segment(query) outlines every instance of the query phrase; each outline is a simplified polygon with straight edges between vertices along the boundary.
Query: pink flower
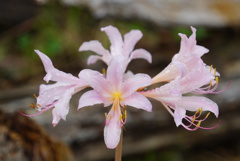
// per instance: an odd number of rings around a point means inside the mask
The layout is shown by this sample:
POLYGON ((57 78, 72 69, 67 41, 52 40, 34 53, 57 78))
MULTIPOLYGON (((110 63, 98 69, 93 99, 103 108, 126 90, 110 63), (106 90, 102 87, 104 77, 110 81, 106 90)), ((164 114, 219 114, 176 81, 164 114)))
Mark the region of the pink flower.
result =
POLYGON ((209 50, 204 47, 200 46, 196 44, 196 29, 192 27, 191 27, 193 34, 188 38, 183 34, 179 34, 182 39, 181 41, 181 45, 179 53, 178 53, 172 58, 172 62, 162 71, 158 74, 152 79, 152 83, 164 82, 168 82, 179 77, 183 76, 188 72, 195 68, 198 68, 195 63, 195 61, 202 62, 197 64, 201 66, 204 64, 201 58, 201 56, 209 51, 209 50))
POLYGON ((69 102, 73 94, 87 87, 87 84, 83 81, 76 77, 70 74, 65 73, 61 71, 60 71, 54 67, 50 59, 44 54, 38 50, 34 51, 38 54, 42 61, 44 66, 45 70, 47 73, 44 79, 47 82, 51 81, 55 81, 57 83, 47 85, 41 84, 40 87, 39 95, 37 98, 37 102, 36 107, 34 106, 35 109, 39 111, 39 113, 31 115, 27 115, 23 114, 23 115, 28 116, 35 116, 40 114, 52 108, 53 119, 52 123, 55 127, 61 119, 65 120, 69 110, 69 102))
POLYGON ((88 58, 88 64, 94 64, 97 60, 101 60, 107 64, 108 66, 113 56, 114 57, 120 55, 122 55, 126 60, 124 62, 128 64, 132 59, 142 58, 147 60, 147 61, 151 63, 152 59, 150 53, 143 49, 139 49, 133 50, 136 43, 141 39, 142 35, 141 31, 137 30, 133 30, 128 33, 124 35, 124 41, 118 29, 112 26, 108 26, 106 27, 101 28, 101 31, 104 31, 107 35, 109 39, 111 44, 110 49, 110 51, 106 50, 99 41, 95 40, 89 41, 90 42, 85 42, 80 46, 79 51, 84 51, 88 50, 94 52, 99 55, 93 55, 88 58))
POLYGON ((214 92, 218 85, 218 78, 219 74, 215 70, 208 66, 202 61, 201 56, 208 51, 206 48, 196 45, 195 34, 196 30, 192 28, 193 33, 189 39, 184 35, 180 34, 182 38, 180 52, 173 57, 172 61, 165 69, 152 79, 152 84, 159 82, 170 82, 159 88, 154 89, 150 91, 142 92, 143 95, 157 100, 161 102, 174 118, 174 120, 177 126, 181 125, 190 130, 195 130, 198 128, 205 128, 200 126, 201 122, 205 120, 208 115, 203 119, 200 119, 200 115, 202 114, 202 111, 209 111, 215 114, 216 117, 218 117, 218 107, 216 103, 207 98, 200 96, 184 96, 185 94, 192 93, 197 94, 218 93, 223 91, 214 92), (186 111, 196 111, 196 115, 190 116, 186 115, 186 111), (183 119, 187 120, 190 125, 183 124, 183 119), (190 128, 193 124, 194 128, 190 128))
POLYGON ((148 99, 136 91, 141 87, 147 86, 151 84, 151 79, 148 75, 144 74, 138 74, 126 77, 124 77, 124 73, 126 69, 126 65, 127 64, 123 65, 125 60, 123 56, 113 56, 107 70, 106 76, 96 71, 88 69, 82 70, 79 75, 80 79, 81 79, 88 83, 93 89, 83 94, 79 101, 79 108, 86 106, 91 106, 95 104, 103 103, 104 107, 108 106, 112 104, 112 107, 110 111, 106 116, 106 121, 104 131, 104 137, 107 147, 112 149, 116 147, 119 141, 122 127, 126 120, 126 105, 131 106, 151 112, 152 106, 148 99))

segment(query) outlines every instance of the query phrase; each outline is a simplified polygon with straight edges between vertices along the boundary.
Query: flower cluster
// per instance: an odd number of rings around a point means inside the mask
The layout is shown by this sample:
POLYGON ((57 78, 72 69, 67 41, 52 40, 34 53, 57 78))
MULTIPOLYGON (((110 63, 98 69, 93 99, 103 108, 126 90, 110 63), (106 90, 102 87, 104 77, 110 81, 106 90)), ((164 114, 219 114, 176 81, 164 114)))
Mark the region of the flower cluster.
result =
POLYGON ((181 38, 181 44, 180 51, 173 58, 170 64, 161 72, 152 78, 146 74, 134 74, 130 71, 126 72, 127 67, 131 60, 139 58, 144 59, 151 63, 152 59, 150 53, 143 49, 134 49, 135 44, 141 39, 142 33, 138 30, 133 30, 126 34, 122 37, 118 29, 112 26, 108 26, 100 29, 106 33, 111 43, 110 50, 105 49, 99 41, 95 40, 85 42, 80 46, 79 51, 91 51, 97 53, 88 58, 88 64, 92 64, 99 60, 103 61, 107 66, 106 72, 104 73, 89 69, 82 70, 77 77, 60 71, 54 67, 51 61, 46 55, 36 49, 35 51, 42 61, 47 74, 44 78, 45 82, 53 81, 57 83, 40 86, 40 90, 36 105, 30 105, 40 112, 34 115, 25 115, 32 116, 38 115, 52 108, 53 119, 52 123, 55 127, 62 118, 64 121, 69 110, 69 102, 72 96, 76 93, 87 87, 91 87, 91 89, 83 94, 79 100, 78 109, 87 106, 91 106, 97 104, 103 104, 104 107, 111 106, 110 110, 106 117, 104 132, 104 139, 107 147, 113 149, 118 145, 122 128, 125 123, 127 118, 126 111, 127 107, 130 106, 150 112, 152 111, 152 105, 148 98, 154 99, 162 103, 169 113, 173 116, 176 126, 180 125, 189 130, 195 130, 199 128, 209 129, 201 126, 201 122, 205 120, 211 111, 217 118, 219 113, 217 104, 208 98, 199 95, 210 93, 220 93, 215 91, 218 85, 218 81, 219 73, 211 66, 206 65, 201 58, 209 50, 196 44, 196 29, 192 27, 192 34, 189 38, 183 34, 179 34, 181 38), (154 89, 147 89, 150 85, 162 82, 165 84, 154 89), (202 111, 210 111, 203 118, 201 117, 202 111), (187 110, 196 113, 192 115, 187 115, 187 110), (190 96, 189 93, 195 94, 190 96))

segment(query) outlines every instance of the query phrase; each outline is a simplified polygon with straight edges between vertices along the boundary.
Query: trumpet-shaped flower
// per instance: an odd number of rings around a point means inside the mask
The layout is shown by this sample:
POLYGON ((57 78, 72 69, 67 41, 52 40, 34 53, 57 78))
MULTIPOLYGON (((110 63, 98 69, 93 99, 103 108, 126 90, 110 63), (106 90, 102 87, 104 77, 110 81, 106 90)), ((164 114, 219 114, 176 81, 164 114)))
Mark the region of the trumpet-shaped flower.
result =
POLYGON ((126 77, 124 75, 126 68, 124 64, 125 59, 121 56, 116 56, 112 58, 107 70, 106 76, 96 71, 88 69, 82 70, 79 75, 80 79, 81 79, 88 83, 93 89, 83 94, 79 101, 79 108, 86 106, 103 103, 104 107, 108 106, 112 104, 112 107, 110 111, 106 116, 106 121, 104 131, 104 136, 105 142, 108 148, 115 148, 119 142, 121 131, 122 126, 126 120, 126 105, 131 106, 151 112, 152 106, 148 99, 136 91, 141 87, 147 86, 151 84, 151 79, 148 75, 144 74, 138 74, 126 77))
POLYGON ((87 87, 87 84, 83 81, 76 77, 70 74, 65 73, 61 71, 60 71, 54 67, 51 60, 44 54, 38 50, 34 50, 38 55, 42 61, 43 64, 46 72, 47 73, 44 79, 47 83, 51 80, 51 81, 55 81, 57 83, 46 85, 44 84, 40 85, 39 95, 38 97, 34 96, 37 98, 37 102, 36 106, 34 105, 30 105, 33 107, 37 110, 39 111, 39 113, 31 115, 27 115, 23 114, 23 115, 28 116, 33 116, 38 115, 52 108, 53 119, 52 123, 54 126, 57 125, 60 120, 61 119, 65 120, 69 110, 69 102, 73 94, 87 87))
POLYGON ((202 62, 197 64, 201 66, 204 64, 201 58, 201 56, 208 52, 209 50, 204 47, 200 46, 196 44, 196 29, 192 27, 191 28, 193 33, 192 34, 188 39, 187 36, 183 34, 178 34, 181 38, 181 45, 179 53, 178 53, 172 58, 172 62, 162 71, 158 74, 152 79, 152 83, 164 82, 168 82, 172 80, 183 76, 188 72, 194 69, 198 68, 198 66, 196 66, 195 61, 202 62))
POLYGON ((205 64, 200 57, 208 51, 206 48, 196 45, 195 34, 196 30, 192 28, 193 33, 189 39, 184 35, 180 35, 182 39, 180 52, 173 57, 172 61, 165 69, 152 79, 152 83, 155 83, 163 81, 167 81, 168 83, 161 87, 150 91, 142 92, 144 96, 153 98, 161 102, 167 110, 171 113, 174 118, 175 122, 177 126, 181 125, 190 130, 195 130, 200 127, 200 123, 205 120, 205 118, 201 120, 199 117, 202 111, 209 111, 215 114, 216 117, 218 117, 218 107, 216 103, 207 98, 200 96, 184 96, 184 94, 192 93, 197 94, 216 93, 220 92, 213 92, 216 90, 218 83, 218 78, 219 74, 214 70, 210 67, 205 64), (194 116, 187 116, 185 111, 197 111, 194 116), (182 123, 183 119, 187 120, 190 124, 186 126, 183 122, 182 123), (190 126, 195 125, 195 128, 191 129, 190 126))
POLYGON ((88 58, 88 64, 94 64, 97 60, 101 60, 107 64, 108 66, 113 56, 114 57, 120 55, 122 55, 126 60, 124 62, 128 64, 132 59, 142 58, 147 60, 150 64, 152 60, 151 55, 149 52, 143 49, 139 49, 133 50, 136 43, 141 39, 142 35, 141 31, 137 30, 133 30, 128 33, 124 35, 124 41, 118 29, 112 26, 108 26, 106 27, 101 28, 101 31, 104 31, 107 35, 109 39, 111 44, 110 49, 110 51, 106 50, 99 41, 95 40, 89 41, 90 42, 85 42, 80 46, 79 51, 86 51, 88 50, 94 52, 99 55, 93 55, 88 58))

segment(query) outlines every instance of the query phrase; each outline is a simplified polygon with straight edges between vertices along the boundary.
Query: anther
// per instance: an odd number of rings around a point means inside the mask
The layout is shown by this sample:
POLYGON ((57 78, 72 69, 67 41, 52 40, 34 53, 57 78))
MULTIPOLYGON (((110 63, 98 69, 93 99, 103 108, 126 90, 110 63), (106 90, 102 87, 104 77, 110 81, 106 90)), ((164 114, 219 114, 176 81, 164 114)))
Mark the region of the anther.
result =
POLYGON ((37 98, 37 97, 34 93, 33 96, 36 100, 37 98))
POLYGON ((210 73, 212 71, 213 67, 213 65, 211 65, 210 68, 210 73))
POLYGON ((205 121, 206 117, 207 119, 210 114, 210 112, 208 112, 204 119, 205 121))
POLYGON ((106 75, 106 69, 104 68, 102 68, 102 74, 105 75, 106 75))
POLYGON ((218 84, 219 80, 219 78, 217 77, 215 77, 216 84, 218 84))
POLYGON ((199 121, 196 126, 197 128, 201 126, 200 125, 202 121, 199 121))
POLYGON ((217 72, 215 67, 214 70, 214 76, 216 76, 216 72, 217 72))
POLYGON ((36 107, 33 103, 30 105, 28 106, 31 107, 35 109, 36 109, 36 107))
POLYGON ((124 115, 120 114, 119 119, 119 121, 122 121, 123 120, 123 116, 124 115))

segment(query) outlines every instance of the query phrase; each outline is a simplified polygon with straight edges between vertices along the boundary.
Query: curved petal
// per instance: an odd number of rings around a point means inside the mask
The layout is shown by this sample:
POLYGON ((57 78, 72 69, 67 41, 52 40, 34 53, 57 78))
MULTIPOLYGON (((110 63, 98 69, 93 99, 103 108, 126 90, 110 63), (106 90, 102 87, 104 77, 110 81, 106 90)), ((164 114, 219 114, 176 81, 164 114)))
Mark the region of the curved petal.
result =
POLYGON ((56 109, 54 108, 52 111, 53 118, 52 123, 52 124, 54 127, 58 124, 61 119, 61 118, 58 114, 56 109))
POLYGON ((152 84, 158 83, 161 82, 169 82, 177 78, 181 77, 186 74, 187 70, 188 70, 186 65, 183 63, 177 61, 173 61, 175 62, 172 62, 158 74, 152 78, 152 84))
POLYGON ((110 94, 112 90, 111 87, 104 76, 104 75, 96 71, 88 69, 86 69, 82 70, 79 74, 79 78, 83 80, 89 84, 93 89, 100 93, 105 97, 110 97, 110 94))
POLYGON ((52 111, 53 116, 53 120, 52 122, 53 126, 56 126, 60 120, 61 119, 66 120, 66 117, 69 111, 69 102, 71 98, 74 93, 74 88, 72 88, 74 87, 70 88, 65 91, 64 90, 64 94, 62 93, 61 93, 62 95, 58 98, 58 102, 55 104, 55 108, 52 111))
POLYGON ((92 41, 85 42, 79 47, 79 51, 91 51, 96 53, 97 54, 102 55, 106 55, 110 54, 109 51, 104 48, 100 42, 96 40, 92 40, 92 41))
POLYGON ((105 27, 101 28, 101 31, 104 31, 107 35, 111 43, 110 50, 111 48, 111 54, 114 56, 118 55, 122 55, 122 50, 123 42, 122 37, 119 31, 116 27, 110 26, 105 27))
POLYGON ((128 61, 131 61, 133 59, 138 59, 138 58, 147 60, 150 64, 152 61, 152 57, 150 53, 144 49, 137 49, 133 51, 130 56, 130 60, 128 61))
POLYGON ((97 55, 92 55, 88 57, 87 64, 90 65, 96 63, 97 60, 101 60, 102 57, 97 55))
POLYGON ((39 94, 39 96, 37 98, 37 104, 40 105, 39 108, 43 107, 47 107, 48 106, 62 97, 62 96, 65 92, 66 91, 72 88, 76 88, 78 87, 70 84, 58 82, 54 84, 45 85, 45 84, 40 85, 39 94))
POLYGON ((185 96, 181 98, 183 99, 174 102, 178 108, 179 107, 186 109, 184 110, 192 111, 196 111, 200 108, 202 108, 202 111, 209 111, 214 113, 217 118, 219 113, 218 105, 216 103, 209 99, 205 97, 195 96, 185 96))
POLYGON ((96 104, 100 104, 105 102, 105 100, 102 96, 102 95, 93 90, 85 92, 80 98, 79 101, 78 109, 79 109, 86 106, 91 106, 96 104))
POLYGON ((123 80, 124 78, 124 82, 125 81, 135 75, 134 74, 132 71, 128 70, 124 75, 123 80))
POLYGON ((35 51, 39 56, 42 61, 43 64, 46 72, 47 72, 46 76, 44 78, 45 81, 48 82, 51 80, 54 81, 56 81, 68 83, 79 84, 86 85, 85 83, 76 77, 71 74, 70 74, 60 71, 53 66, 52 62, 48 56, 47 56, 43 53, 38 50, 35 50, 35 51))
POLYGON ((175 122, 177 127, 182 124, 182 119, 185 118, 186 114, 186 110, 182 108, 176 108, 173 115, 174 119, 175 122))
POLYGON ((34 50, 38 55, 42 61, 46 72, 49 72, 53 67, 54 69, 54 67, 50 58, 43 53, 38 50, 34 50))
POLYGON ((152 110, 152 105, 150 101, 145 97, 139 93, 136 92, 134 93, 130 96, 124 99, 120 102, 122 106, 127 105, 132 106, 136 108, 145 110, 146 111, 151 112, 152 110))
POLYGON ((214 81, 215 78, 209 70, 204 66, 203 66, 196 69, 192 69, 192 71, 190 72, 184 77, 179 80, 180 85, 180 89, 182 93, 188 93, 200 88, 201 87, 208 84, 212 81, 214 81))
POLYGON ((58 114, 64 121, 66 118, 67 113, 68 115, 69 109, 69 102, 71 98, 74 93, 74 88, 69 88, 71 89, 66 90, 63 94, 58 100, 59 101, 55 104, 55 108, 54 108, 56 112, 57 116, 58 114))
POLYGON ((120 89, 122 85, 124 74, 124 73, 126 69, 126 62, 124 61, 125 59, 121 56, 116 56, 114 57, 113 57, 110 63, 110 64, 107 69, 107 76, 106 74, 107 79, 112 85, 115 89, 113 90, 117 91, 115 90, 120 90, 120 89))
POLYGON ((104 128, 104 139, 106 146, 110 149, 115 149, 118 144, 120 140, 121 131, 122 127, 122 124, 119 119, 120 117, 120 108, 118 103, 117 106, 118 107, 112 107, 108 115, 106 120, 106 124, 104 128))
POLYGON ((202 46, 196 45, 194 49, 193 53, 199 57, 203 57, 201 56, 204 55, 204 54, 209 52, 209 49, 206 48, 202 46))
POLYGON ((137 30, 131 30, 130 32, 124 35, 123 53, 123 55, 124 55, 128 57, 133 50, 137 42, 141 39, 143 35, 141 31, 137 30))
POLYGON ((136 74, 125 80, 124 84, 123 82, 122 90, 121 90, 123 94, 123 98, 127 97, 136 91, 138 91, 136 90, 142 87, 145 87, 151 84, 151 77, 146 74, 136 74))

